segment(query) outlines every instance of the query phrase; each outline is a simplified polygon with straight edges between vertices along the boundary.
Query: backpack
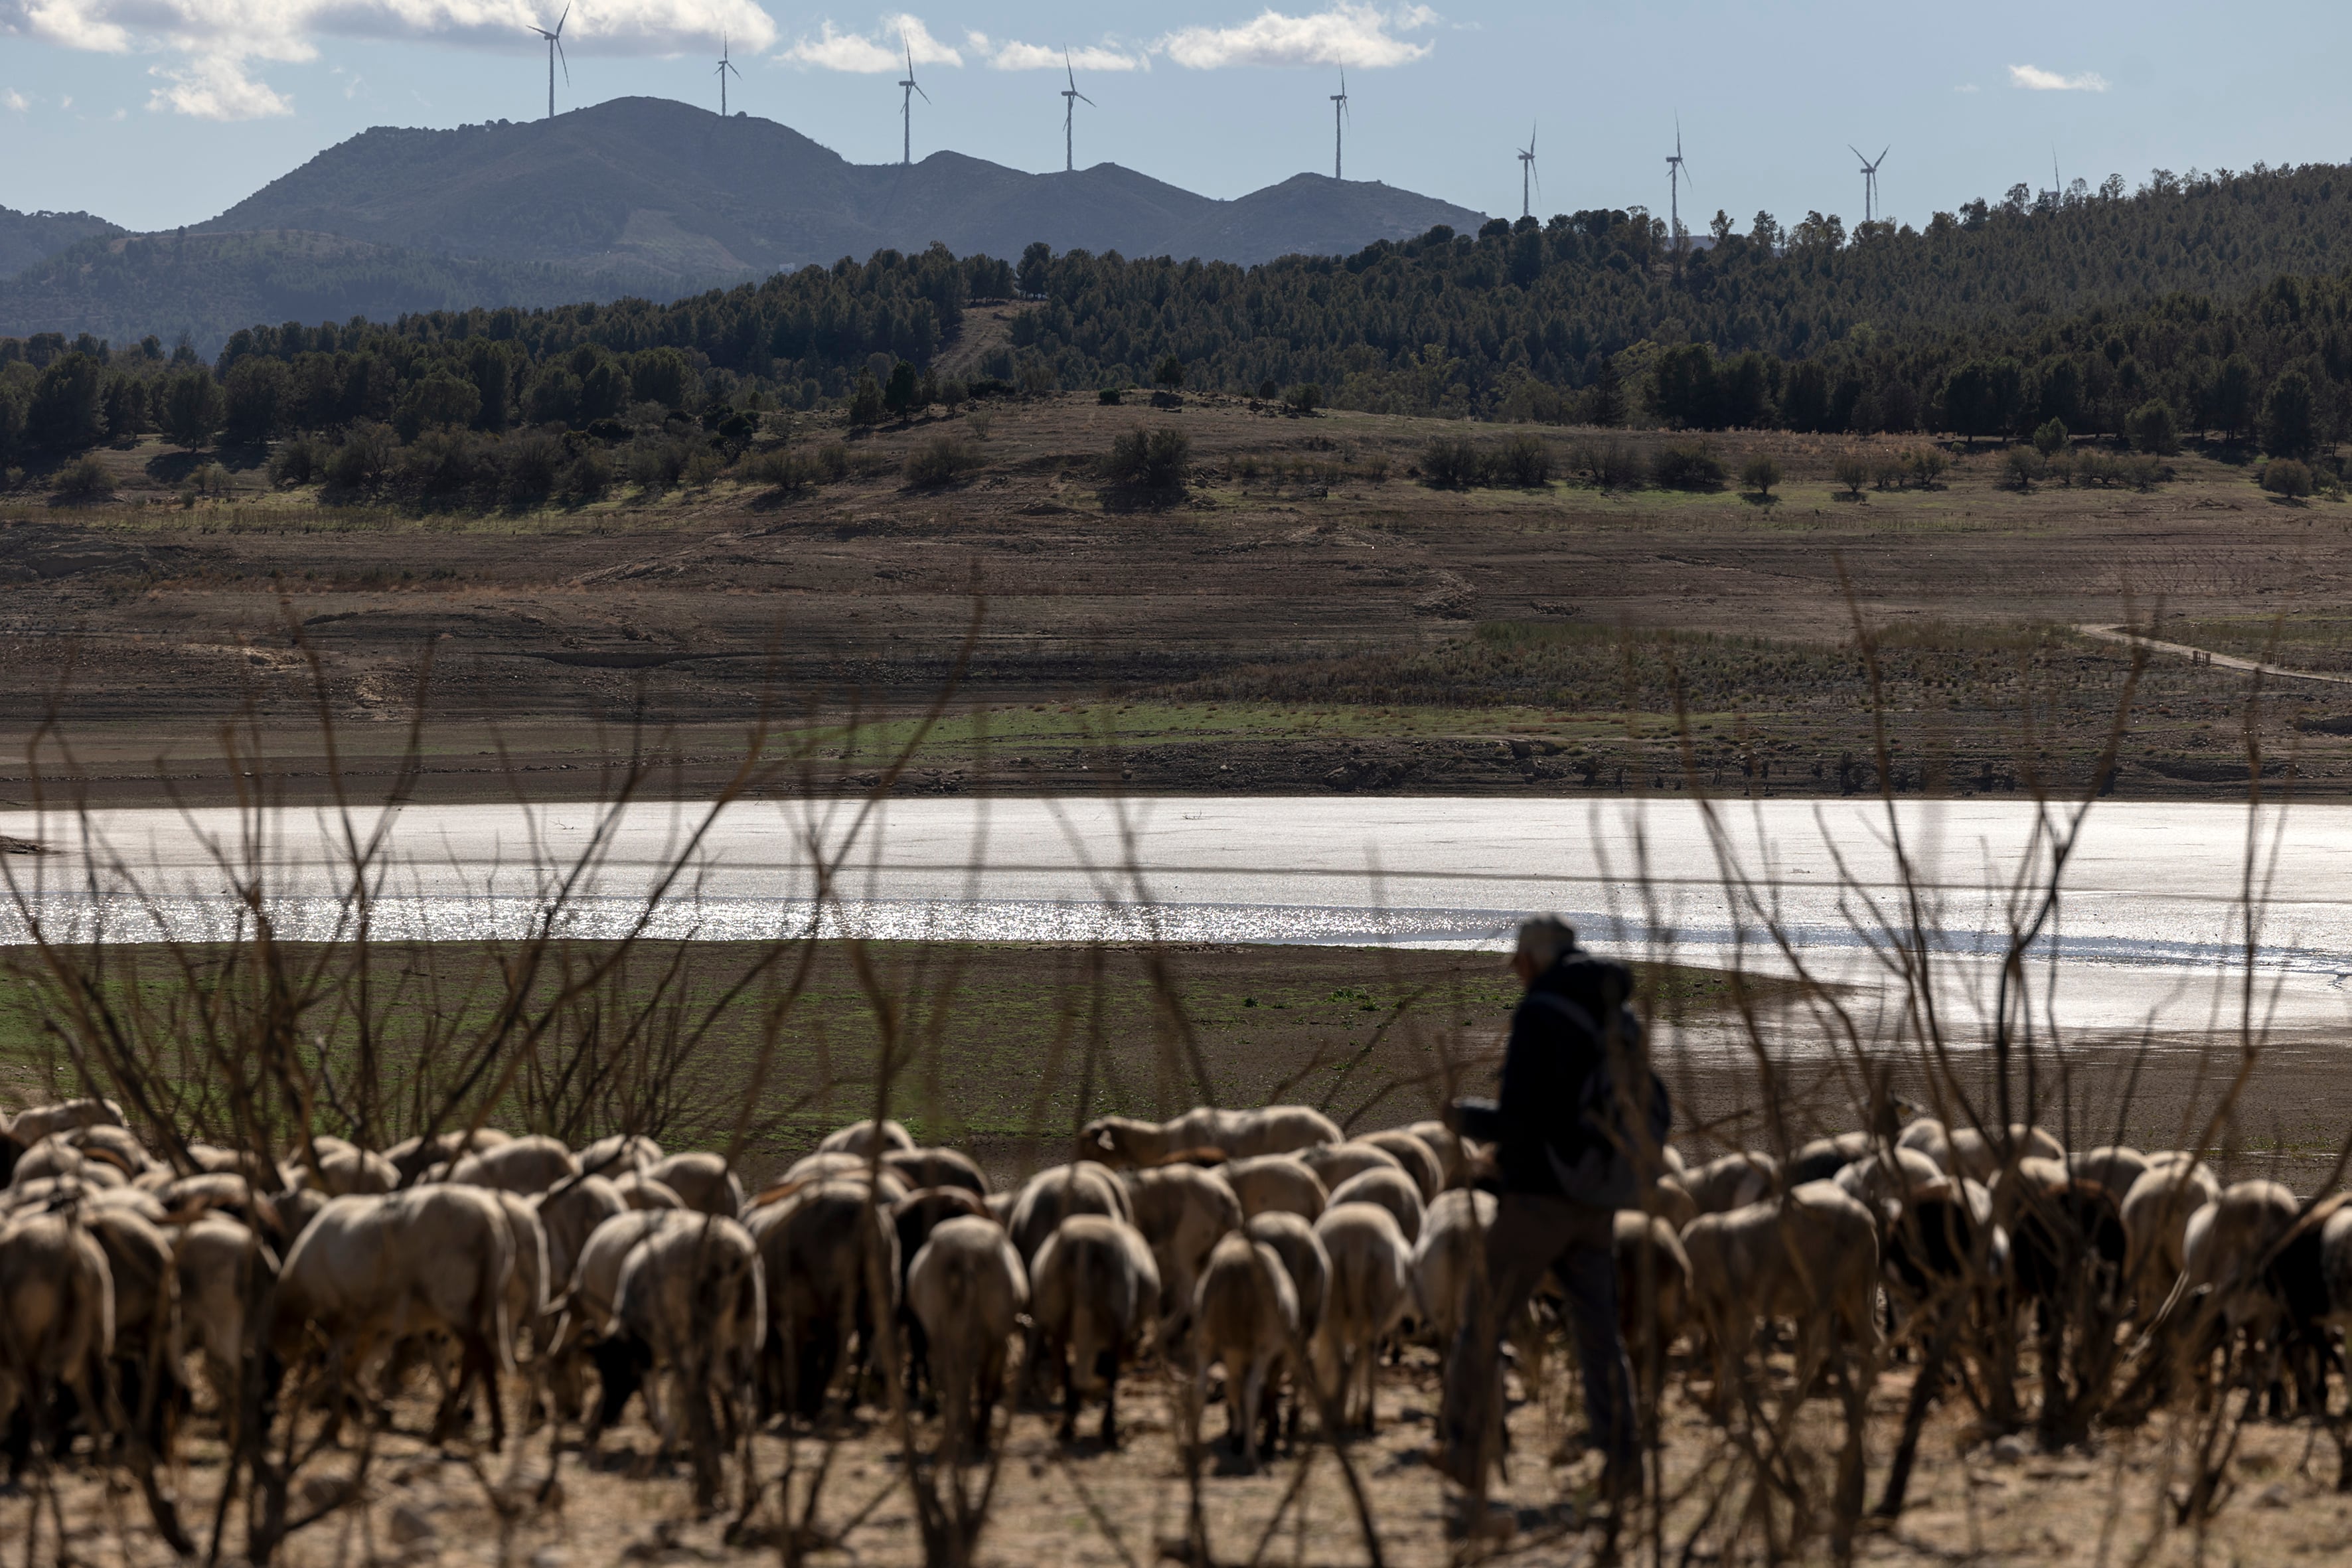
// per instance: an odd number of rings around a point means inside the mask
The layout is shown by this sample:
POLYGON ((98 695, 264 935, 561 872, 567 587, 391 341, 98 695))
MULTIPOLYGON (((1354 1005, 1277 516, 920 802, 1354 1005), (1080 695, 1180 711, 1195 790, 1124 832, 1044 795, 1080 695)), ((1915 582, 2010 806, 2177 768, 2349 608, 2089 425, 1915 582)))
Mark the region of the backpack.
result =
POLYGON ((1593 1047, 1598 1062, 1586 1079, 1573 1115, 1546 1143, 1546 1154, 1564 1196, 1575 1202, 1612 1209, 1635 1206, 1643 1190, 1643 1150, 1654 1162, 1672 1125, 1672 1105, 1666 1084, 1650 1065, 1641 1027, 1630 1008, 1619 1005, 1613 1032, 1604 1032, 1591 1012, 1572 998, 1548 990, 1528 992, 1528 998, 1554 1011, 1593 1047))

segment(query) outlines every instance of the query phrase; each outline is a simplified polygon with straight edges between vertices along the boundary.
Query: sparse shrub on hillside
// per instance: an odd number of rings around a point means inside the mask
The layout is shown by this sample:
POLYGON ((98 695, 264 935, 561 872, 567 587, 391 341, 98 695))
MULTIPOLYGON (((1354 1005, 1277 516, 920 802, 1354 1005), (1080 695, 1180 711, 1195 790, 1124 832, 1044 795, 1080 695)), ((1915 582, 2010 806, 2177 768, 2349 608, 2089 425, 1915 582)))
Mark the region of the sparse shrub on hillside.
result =
POLYGON ((630 479, 649 492, 657 492, 676 486, 684 475, 693 449, 687 440, 675 437, 648 437, 633 443, 626 452, 626 471, 630 479))
POLYGON ((113 488, 110 475, 103 463, 94 455, 86 455, 59 470, 55 487, 58 494, 70 499, 84 500, 110 493, 113 488))
POLYGON ((2007 482, 2021 491, 2030 491, 2034 481, 2042 479, 2048 471, 2048 462, 2035 447, 2029 446, 2018 446, 2009 448, 2004 457, 2004 472, 2007 482))
POLYGON ((1290 388, 1283 396, 1285 408, 1293 415, 1305 416, 1312 415, 1322 406, 1325 400, 1323 388, 1316 383, 1303 383, 1290 388))
POLYGON ((1102 465, 1103 478, 1113 486, 1136 490, 1170 490, 1182 486, 1190 454, 1190 439, 1181 431, 1162 429, 1148 431, 1139 428, 1116 437, 1102 465))
POLYGON ((1851 497, 1859 498, 1865 484, 1871 479, 1873 473, 1872 466, 1858 450, 1841 453, 1833 464, 1833 474, 1838 483, 1844 487, 1851 497))
POLYGON ((1902 461, 1906 482, 1924 489, 1937 489, 1943 476, 1949 467, 1949 458, 1943 451, 1931 447, 1913 449, 1905 453, 1902 461))
POLYGON ((880 422, 886 412, 881 384, 869 370, 861 373, 852 393, 845 410, 849 424, 854 426, 870 426, 880 422))
POLYGON ((270 458, 268 472, 271 482, 277 485, 307 485, 321 478, 332 450, 322 441, 310 436, 298 436, 280 444, 270 458))
POLYGON ((220 497, 230 493, 236 489, 233 477, 223 465, 214 462, 202 465, 194 470, 187 480, 188 486, 201 494, 211 497, 220 497))
POLYGON ((603 499, 609 491, 615 479, 615 467, 610 453, 601 445, 590 443, 583 447, 566 466, 560 480, 561 495, 572 504, 583 504, 603 499))
POLYGON ((1571 460, 1571 467, 1605 492, 1638 489, 1646 479, 1646 471, 1637 452, 1627 443, 1612 440, 1579 447, 1571 460))
POLYGON ((2139 405, 2126 417, 2126 429, 2134 449, 2142 453, 2158 456, 2169 455, 2179 450, 2177 423, 2170 405, 2160 400, 2151 400, 2139 405))
POLYGON ((1495 483, 1526 489, 1538 489, 1549 485, 1551 473, 1551 456, 1549 448, 1541 439, 1529 434, 1514 437, 1493 455, 1486 467, 1495 483))
POLYGON ((1484 463, 1476 446, 1467 437, 1443 437, 1431 440, 1423 450, 1420 466, 1424 479, 1431 485, 1443 488, 1470 488, 1484 477, 1484 463))
POLYGON ((705 489, 716 481, 728 468, 724 454, 707 444, 695 444, 690 447, 681 475, 683 481, 691 488, 705 489))
POLYGON ((903 475, 909 487, 932 487, 950 483, 985 464, 985 458, 972 444, 952 436, 943 435, 933 437, 907 458, 903 475))
POLYGON ((562 442, 543 430, 524 430, 508 437, 499 447, 500 499, 509 507, 528 507, 541 504, 554 492, 564 468, 565 454, 562 442))
POLYGON ((1747 460, 1741 470, 1742 484, 1760 500, 1769 500, 1772 489, 1780 483, 1783 476, 1780 464, 1769 454, 1757 454, 1747 460))
POLYGON ((1115 385, 1107 385, 1098 389, 1097 399, 1098 405, 1108 406, 1118 406, 1122 401, 1122 393, 1120 388, 1115 385))
POLYGON ((2311 468, 2300 460, 2276 457, 2263 466, 2258 481, 2264 490, 2292 500, 2300 500, 2310 496, 2315 489, 2311 468))
POLYGON ((2053 416, 2036 428, 2032 438, 2035 448, 2045 458, 2054 458, 2067 447, 2069 441, 2069 431, 2062 420, 2053 416))
POLYGON ((1675 444, 1663 448, 1653 460, 1651 470, 1653 483, 1661 489, 1692 491, 1710 491, 1721 489, 1726 479, 1724 465, 1702 444, 1675 444))
POLYGON ((351 427, 325 467, 328 484, 340 489, 357 490, 375 487, 387 477, 399 447, 395 436, 389 428, 380 424, 367 423, 351 427))

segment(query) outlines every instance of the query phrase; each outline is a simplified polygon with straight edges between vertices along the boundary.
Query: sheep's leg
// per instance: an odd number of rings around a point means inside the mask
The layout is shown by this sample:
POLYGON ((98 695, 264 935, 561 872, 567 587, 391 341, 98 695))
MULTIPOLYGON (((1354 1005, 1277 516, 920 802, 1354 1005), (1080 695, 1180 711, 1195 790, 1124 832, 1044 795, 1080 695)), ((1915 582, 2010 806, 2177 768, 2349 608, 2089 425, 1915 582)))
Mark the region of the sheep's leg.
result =
POLYGON ((1058 1431, 1059 1439, 1065 1443, 1074 1442, 1079 1405, 1076 1366, 1077 1357, 1057 1347, 1056 1359, 1060 1362, 1063 1377, 1063 1416, 1058 1431))
POLYGON ((986 1455, 994 1408, 1003 1394, 1006 1378, 1006 1352, 1004 1340, 1000 1337, 992 1340, 983 1360, 980 1376, 973 1429, 973 1449, 976 1455, 986 1455))
POLYGON ((1240 1401, 1234 1407, 1241 1423, 1242 1454, 1245 1464, 1255 1469, 1257 1458, 1257 1434, 1265 1379, 1265 1363, 1263 1356, 1254 1356, 1244 1377, 1240 1401))
POLYGON ((1118 1440, 1116 1410, 1116 1393, 1118 1367, 1118 1356, 1116 1349, 1108 1349, 1099 1353, 1098 1363, 1105 1379, 1104 1411, 1101 1427, 1101 1441, 1106 1448, 1117 1449, 1118 1440))

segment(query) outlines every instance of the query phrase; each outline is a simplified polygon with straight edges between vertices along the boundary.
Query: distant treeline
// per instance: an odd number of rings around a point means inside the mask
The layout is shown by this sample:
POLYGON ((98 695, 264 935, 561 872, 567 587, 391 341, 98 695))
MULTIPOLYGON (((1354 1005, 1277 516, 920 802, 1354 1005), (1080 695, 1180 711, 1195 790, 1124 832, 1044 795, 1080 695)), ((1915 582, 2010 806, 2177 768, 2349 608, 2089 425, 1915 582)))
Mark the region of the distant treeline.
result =
POLYGON ((870 417, 901 363, 894 406, 943 384, 931 368, 974 300, 1025 298, 1007 341, 974 363, 977 377, 1027 390, 1135 385, 1163 379, 1172 356, 1189 385, 1266 395, 1313 385, 1324 403, 1378 411, 1602 424, 2018 436, 2058 421, 2074 435, 2206 430, 2301 454, 2346 437, 2352 398, 2352 171, 2328 166, 2178 178, 2160 171, 2135 195, 2121 182, 1970 204, 1916 230, 1811 215, 1790 228, 1759 213, 1744 232, 1718 213, 1709 246, 1681 247, 1644 211, 1592 211, 1374 245, 1347 258, 1297 258, 1250 268, 1030 248, 1018 261, 888 251, 671 302, 422 312, 385 323, 258 326, 236 333, 211 366, 151 340, 128 352, 53 335, 0 341, 0 446, 9 455, 67 451, 152 429, 198 434, 211 395, 215 426, 240 442, 380 425, 410 442, 427 430, 643 430, 670 418, 845 402, 870 417))

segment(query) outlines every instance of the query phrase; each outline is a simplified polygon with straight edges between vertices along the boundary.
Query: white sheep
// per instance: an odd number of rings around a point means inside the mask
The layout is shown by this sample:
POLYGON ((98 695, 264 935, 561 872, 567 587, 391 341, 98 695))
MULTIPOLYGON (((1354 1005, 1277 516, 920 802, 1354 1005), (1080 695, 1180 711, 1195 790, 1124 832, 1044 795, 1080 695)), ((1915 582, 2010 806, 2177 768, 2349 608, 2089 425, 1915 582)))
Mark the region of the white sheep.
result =
POLYGON ((908 1267, 906 1292, 907 1307, 923 1330, 930 1379, 940 1399, 950 1452, 985 1453, 993 1409, 1003 1390, 1009 1342, 1031 1298, 1026 1269, 1003 1227, 988 1218, 966 1215, 946 1219, 931 1229, 908 1267))
POLYGON ((1200 1276, 1192 1304, 1197 1377, 1202 1405, 1205 1409, 1212 1363, 1223 1363, 1230 1442, 1249 1466, 1256 1463, 1258 1422, 1263 1415, 1271 1426, 1277 1382, 1299 1336, 1299 1308, 1295 1287, 1281 1256, 1272 1247, 1235 1233, 1218 1240, 1200 1276))

